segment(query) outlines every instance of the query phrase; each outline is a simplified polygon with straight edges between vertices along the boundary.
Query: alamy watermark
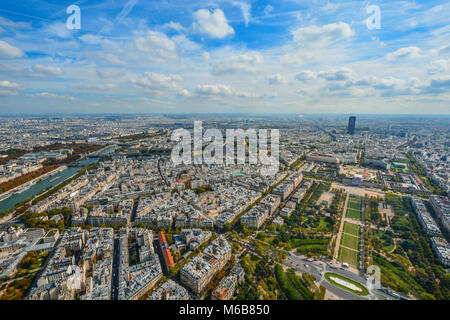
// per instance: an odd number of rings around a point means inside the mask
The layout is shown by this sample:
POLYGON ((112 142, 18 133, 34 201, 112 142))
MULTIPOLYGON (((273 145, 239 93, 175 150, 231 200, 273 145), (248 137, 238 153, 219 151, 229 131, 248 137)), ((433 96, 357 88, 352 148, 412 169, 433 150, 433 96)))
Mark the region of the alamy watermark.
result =
POLYGON ((66 25, 67 29, 72 30, 77 29, 77 30, 81 29, 81 10, 79 6, 75 5, 71 5, 67 8, 66 13, 68 14, 72 14, 67 18, 66 23, 66 25))
POLYGON ((376 265, 369 265, 366 272, 368 275, 366 279, 366 287, 371 290, 374 289, 380 289, 381 287, 381 280, 380 282, 381 277, 381 273, 380 268, 376 265))
POLYGON ((379 6, 375 5, 370 5, 366 7, 366 13, 371 15, 366 19, 366 25, 369 30, 377 29, 381 29, 381 12, 379 6))
POLYGON ((209 128, 203 133, 202 121, 194 121, 193 141, 191 134, 188 130, 181 128, 174 130, 171 136, 172 141, 178 142, 172 150, 171 155, 171 160, 175 165, 182 164, 211 164, 223 165, 246 164, 261 165, 260 174, 264 176, 273 175, 277 173, 279 168, 279 129, 270 129, 270 153, 268 149, 269 139, 268 129, 225 129, 225 141, 221 130, 214 128, 209 128), (225 148, 225 162, 224 159, 224 146, 225 148), (248 154, 248 162, 247 159, 246 154, 248 154))
POLYGON ((70 265, 67 270, 66 272, 68 276, 66 284, 68 289, 78 291, 76 290, 81 290, 82 279, 81 274, 81 270, 79 266, 74 265, 70 265))
MULTIPOLYGON (((66 21, 66 25, 67 29, 72 30, 77 29, 77 30, 81 29, 81 10, 79 6, 73 4, 68 6, 65 13, 70 14, 66 21)), ((366 7, 366 13, 371 15, 366 19, 366 25, 369 30, 377 29, 381 29, 381 11, 379 5, 370 5, 366 7)))

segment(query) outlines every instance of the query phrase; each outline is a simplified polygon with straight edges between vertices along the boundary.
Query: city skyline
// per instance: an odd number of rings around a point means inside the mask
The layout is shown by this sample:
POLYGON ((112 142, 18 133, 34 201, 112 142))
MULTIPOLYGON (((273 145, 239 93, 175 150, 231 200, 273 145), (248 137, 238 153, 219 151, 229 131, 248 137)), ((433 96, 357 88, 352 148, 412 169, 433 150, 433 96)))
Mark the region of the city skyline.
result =
POLYGON ((0 114, 67 114, 174 113, 313 114, 317 113, 362 114, 450 114, 450 79, 448 75, 450 64, 449 4, 442 1, 388 2, 384 1, 346 2, 313 1, 194 1, 146 2, 135 0, 112 3, 105 1, 77 1, 81 19, 80 29, 69 30, 65 24, 71 14, 66 11, 71 3, 23 2, 4 1, 0 8, 0 114), (365 21, 374 14, 366 10, 371 5, 380 9, 379 30, 365 21))
MULTIPOLYGON (((260 300, 265 305, 268 300, 449 300, 450 239, 449 118, 444 116, 319 116, 177 115, 34 116, 0 117, 0 300, 145 300, 157 309, 157 300, 189 300, 189 305, 217 300, 260 300)), ((174 302, 170 309, 184 315, 174 302)))

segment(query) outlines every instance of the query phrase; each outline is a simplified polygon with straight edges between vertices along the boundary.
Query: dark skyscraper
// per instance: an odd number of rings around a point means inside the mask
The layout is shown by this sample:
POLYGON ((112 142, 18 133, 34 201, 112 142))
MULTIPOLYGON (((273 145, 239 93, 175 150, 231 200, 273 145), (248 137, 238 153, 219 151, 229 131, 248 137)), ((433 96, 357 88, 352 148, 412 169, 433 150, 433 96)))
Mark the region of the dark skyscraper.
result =
POLYGON ((354 134, 355 130, 356 118, 355 116, 351 116, 349 117, 348 128, 348 133, 350 134, 354 134))

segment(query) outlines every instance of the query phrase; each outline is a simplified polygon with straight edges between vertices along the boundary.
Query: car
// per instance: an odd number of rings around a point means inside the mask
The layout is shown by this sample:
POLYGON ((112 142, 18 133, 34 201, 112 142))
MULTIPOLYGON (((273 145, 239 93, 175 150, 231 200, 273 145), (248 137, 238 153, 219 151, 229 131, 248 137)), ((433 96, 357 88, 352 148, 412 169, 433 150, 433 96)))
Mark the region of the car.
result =
POLYGON ((330 264, 330 268, 333 269, 338 269, 338 267, 331 265, 330 264))

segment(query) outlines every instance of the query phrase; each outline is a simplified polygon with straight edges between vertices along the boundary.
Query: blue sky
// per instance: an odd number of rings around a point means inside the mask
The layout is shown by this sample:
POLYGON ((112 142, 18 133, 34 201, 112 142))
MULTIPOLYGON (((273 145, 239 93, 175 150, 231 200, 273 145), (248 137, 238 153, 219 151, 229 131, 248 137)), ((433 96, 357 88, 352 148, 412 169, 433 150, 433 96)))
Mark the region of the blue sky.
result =
POLYGON ((356 1, 288 0, 266 1, 232 0, 228 1, 153 1, 133 0, 99 1, 17 1, 3 0, 0 4, 0 114, 21 113, 161 113, 188 112, 309 113, 363 113, 450 114, 450 3, 442 1, 356 1), (80 7, 81 29, 67 29, 66 21, 70 15, 65 12, 71 4, 80 7), (369 5, 380 9, 380 29, 369 28, 366 21, 371 15, 366 10, 369 5))

